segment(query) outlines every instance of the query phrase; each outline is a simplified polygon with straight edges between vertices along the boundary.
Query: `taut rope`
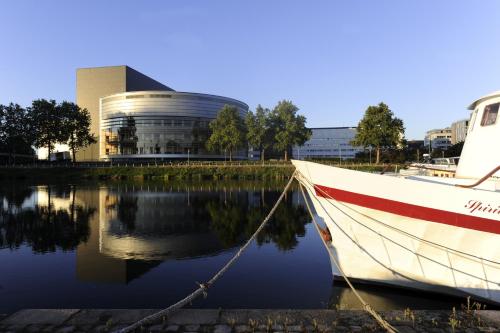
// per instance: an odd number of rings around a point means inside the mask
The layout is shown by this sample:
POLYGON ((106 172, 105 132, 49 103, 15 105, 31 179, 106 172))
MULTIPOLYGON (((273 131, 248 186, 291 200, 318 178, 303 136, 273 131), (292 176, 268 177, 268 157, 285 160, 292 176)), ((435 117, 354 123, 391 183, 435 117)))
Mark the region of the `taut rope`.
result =
POLYGON ((115 332, 116 333, 125 333, 134 331, 135 329, 152 322, 163 317, 167 317, 175 311, 181 308, 201 295, 206 295, 210 286, 216 282, 232 265, 236 261, 265 226, 276 210, 295 178, 296 171, 295 170, 283 191, 273 207, 266 217, 248 240, 222 268, 206 283, 199 283, 199 288, 181 300, 165 309, 159 311, 115 332))
POLYGON ((306 206, 315 226, 318 233, 331 259, 346 282, 353 292, 356 297, 362 305, 363 309, 369 313, 379 324, 383 328, 388 332, 393 333, 399 332, 384 319, 372 308, 370 304, 365 301, 359 294, 342 269, 336 258, 328 245, 325 240, 322 236, 319 225, 316 220, 312 212, 308 201, 303 189, 303 185, 299 181, 301 192, 305 202, 306 206))

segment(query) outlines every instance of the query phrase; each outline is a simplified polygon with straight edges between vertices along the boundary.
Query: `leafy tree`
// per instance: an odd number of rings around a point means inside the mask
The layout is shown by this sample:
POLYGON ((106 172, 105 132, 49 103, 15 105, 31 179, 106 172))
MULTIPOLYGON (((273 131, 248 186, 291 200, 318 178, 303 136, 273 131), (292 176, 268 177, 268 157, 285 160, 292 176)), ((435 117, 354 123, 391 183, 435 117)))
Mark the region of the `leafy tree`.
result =
POLYGON ((275 133, 274 138, 275 139, 274 146, 279 151, 284 151, 284 156, 285 160, 288 160, 288 152, 293 145, 303 145, 310 137, 312 133, 311 130, 305 127, 306 119, 303 115, 297 115, 298 107, 294 105, 291 101, 284 100, 279 102, 277 106, 273 110, 270 116, 271 122, 271 130, 275 133))
POLYGON ((247 138, 249 145, 260 150, 261 154, 261 160, 264 161, 265 155, 265 150, 272 146, 272 130, 270 126, 269 118, 270 114, 270 110, 259 105, 258 105, 255 111, 255 115, 252 111, 248 112, 245 121, 247 129, 247 138))
POLYGON ((32 148, 34 141, 34 133, 33 122, 28 111, 17 104, 10 103, 8 106, 0 105, 0 150, 9 153, 9 162, 15 162, 15 154, 33 154, 34 152, 32 148))
POLYGON ((245 143, 246 131, 244 120, 239 116, 237 108, 235 106, 225 105, 219 112, 216 119, 210 122, 209 126, 212 133, 211 134, 207 142, 207 149, 211 151, 229 152, 230 161, 232 161, 232 154, 233 150, 244 147, 245 143))
POLYGON ((460 156, 464 145, 464 141, 461 141, 449 147, 445 152, 445 157, 453 157, 460 156))
POLYGON ((59 114, 62 118, 62 122, 64 131, 59 139, 67 142, 73 157, 73 162, 76 162, 76 151, 93 143, 97 142, 95 136, 90 133, 91 117, 87 109, 82 109, 74 103, 64 101, 55 108, 60 110, 59 114))
POLYGON ((404 127, 403 122, 401 119, 394 117, 394 115, 387 105, 381 102, 376 106, 369 106, 365 112, 364 116, 359 123, 357 129, 357 133, 351 144, 366 147, 371 146, 376 148, 376 163, 380 163, 380 153, 382 148, 394 148, 403 143, 404 133, 404 127))
POLYGON ((63 123, 62 109, 56 105, 56 101, 52 100, 48 101, 44 99, 41 99, 32 101, 32 105, 29 111, 31 114, 35 127, 35 147, 39 148, 43 147, 47 147, 48 151, 48 155, 47 159, 50 160, 50 155, 56 143, 66 143, 68 137, 67 132, 64 128, 63 123))

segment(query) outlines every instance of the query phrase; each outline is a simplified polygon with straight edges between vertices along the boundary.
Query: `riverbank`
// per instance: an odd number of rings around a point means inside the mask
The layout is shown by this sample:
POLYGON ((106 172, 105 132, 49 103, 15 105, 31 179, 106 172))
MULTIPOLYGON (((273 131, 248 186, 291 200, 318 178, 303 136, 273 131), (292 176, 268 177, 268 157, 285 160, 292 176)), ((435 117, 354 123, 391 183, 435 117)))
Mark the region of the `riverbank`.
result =
MULTIPOLYGON (((168 317, 141 328, 136 332, 196 332, 219 333, 269 332, 385 332, 366 312, 359 310, 271 310, 259 309, 237 310, 183 309, 168 317)), ((114 310, 84 309, 31 309, 18 311, 0 322, 0 332, 112 332, 125 327, 157 311, 152 309, 114 310)), ((404 311, 384 311, 379 313, 400 333, 429 332, 435 333, 446 332, 500 332, 500 311, 474 310, 451 311, 439 310, 413 310, 408 309, 404 311)))
MULTIPOLYGON (((180 163, 182 164, 140 165, 102 165, 80 164, 73 166, 32 166, 34 165, 4 167, 0 167, 0 179, 15 180, 31 180, 39 182, 49 182, 57 180, 71 181, 77 179, 102 180, 117 179, 121 180, 136 179, 151 180, 151 179, 168 181, 177 180, 267 180, 282 180, 287 179, 292 175, 295 168, 291 163, 273 163, 269 164, 247 163, 221 163, 217 164, 211 163, 204 164, 200 163, 192 164, 180 163)), ((369 172, 394 171, 400 169, 396 166, 357 164, 334 165, 334 166, 369 172)))

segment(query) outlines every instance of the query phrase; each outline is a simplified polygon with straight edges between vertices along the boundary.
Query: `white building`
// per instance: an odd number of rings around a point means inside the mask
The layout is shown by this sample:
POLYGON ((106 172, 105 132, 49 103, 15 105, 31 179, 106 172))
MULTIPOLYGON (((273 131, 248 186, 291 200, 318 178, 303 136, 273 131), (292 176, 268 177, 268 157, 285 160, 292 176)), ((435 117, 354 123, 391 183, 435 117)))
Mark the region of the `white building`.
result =
POLYGON ((356 153, 364 151, 363 147, 352 146, 350 143, 354 138, 357 131, 356 127, 328 127, 326 128, 311 128, 312 132, 311 138, 302 146, 294 146, 292 150, 292 156, 296 159, 319 158, 332 158, 351 159, 355 157, 356 153))
POLYGON ((446 150, 452 145, 451 141, 452 135, 452 129, 449 127, 442 129, 434 129, 427 131, 424 141, 424 146, 429 147, 429 143, 431 145, 431 149, 437 149, 446 150))

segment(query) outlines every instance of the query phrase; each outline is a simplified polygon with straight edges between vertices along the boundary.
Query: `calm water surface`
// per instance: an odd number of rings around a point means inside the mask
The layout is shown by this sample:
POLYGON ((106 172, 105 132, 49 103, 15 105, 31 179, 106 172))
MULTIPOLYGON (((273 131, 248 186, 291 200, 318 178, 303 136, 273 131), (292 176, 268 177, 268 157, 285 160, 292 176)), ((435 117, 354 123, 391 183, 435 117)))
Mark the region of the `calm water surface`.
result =
MULTIPOLYGON (((163 308, 185 296, 197 287, 196 282, 206 281, 234 254, 237 249, 254 231, 277 199, 284 184, 270 186, 260 183, 214 183, 169 185, 153 184, 114 183, 102 185, 31 185, 5 182, 0 187, 0 313, 10 313, 23 308, 163 308)), ((292 190, 287 196, 268 225, 240 259, 211 289, 208 298, 196 301, 192 307, 223 308, 360 308, 346 284, 333 281, 329 259, 303 205, 298 190, 292 190)), ((378 309, 413 308, 452 308, 459 300, 372 286, 358 286, 364 297, 378 309)))

